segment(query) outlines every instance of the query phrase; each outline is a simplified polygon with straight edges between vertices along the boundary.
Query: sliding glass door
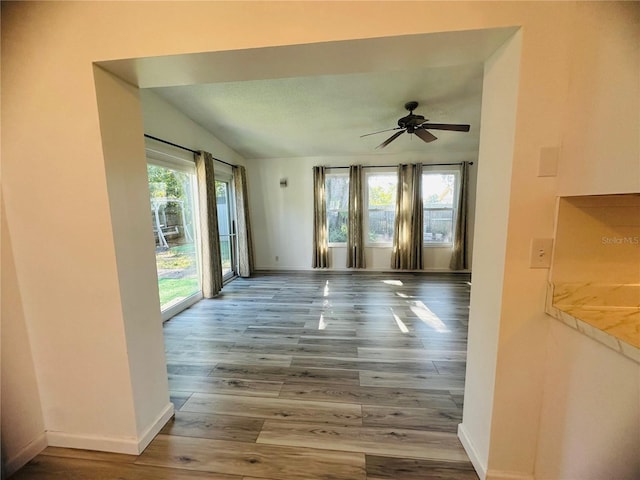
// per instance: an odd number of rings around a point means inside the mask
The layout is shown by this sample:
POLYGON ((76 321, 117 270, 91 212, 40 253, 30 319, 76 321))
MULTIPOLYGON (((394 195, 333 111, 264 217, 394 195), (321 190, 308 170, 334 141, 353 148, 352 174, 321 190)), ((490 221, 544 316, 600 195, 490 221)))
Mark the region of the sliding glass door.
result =
POLYGON ((190 305, 202 297, 199 268, 199 244, 198 239, 195 170, 193 165, 163 161, 156 162, 150 158, 148 165, 148 173, 150 196, 150 211, 155 239, 156 261, 161 308, 165 319, 190 305))
MULTIPOLYGON (((155 240, 156 261, 161 308, 163 321, 183 310, 202 298, 201 274, 200 263, 202 256, 201 252, 197 187, 195 164, 191 158, 181 158, 147 147, 148 175, 150 198, 150 212, 155 240)), ((237 276, 237 251, 235 199, 233 172, 223 167, 216 171, 215 184, 220 250, 223 280, 227 281, 237 276)))
POLYGON ((216 179, 216 196, 220 245, 223 279, 227 280, 237 275, 236 260, 236 255, 235 214, 232 201, 233 195, 230 180, 216 179))

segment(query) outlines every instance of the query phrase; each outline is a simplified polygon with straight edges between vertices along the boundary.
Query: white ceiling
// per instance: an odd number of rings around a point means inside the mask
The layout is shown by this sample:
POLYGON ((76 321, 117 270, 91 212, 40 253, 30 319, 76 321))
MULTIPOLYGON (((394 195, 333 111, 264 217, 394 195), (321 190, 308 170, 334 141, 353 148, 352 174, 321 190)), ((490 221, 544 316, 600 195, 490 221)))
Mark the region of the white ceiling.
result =
POLYGON ((151 89, 247 159, 294 157, 419 153, 443 162, 477 158, 479 141, 481 98, 484 61, 512 35, 516 28, 496 29, 416 35, 231 51, 100 62, 100 65, 133 84, 151 89), (435 123, 469 123, 471 132, 432 131, 439 139, 428 144, 413 135, 404 134, 384 149, 376 150, 376 146, 395 132, 387 132, 360 138, 364 134, 395 127, 399 118, 407 114, 404 105, 408 101, 418 101, 421 105, 414 111, 435 123))
POLYGON ((361 154, 429 151, 443 155, 449 152, 468 154, 473 158, 478 149, 483 65, 477 64, 406 71, 380 72, 218 83, 152 89, 246 158, 355 155, 361 154), (383 150, 374 149, 395 131, 359 138, 364 134, 397 126, 397 119, 407 114, 403 104, 411 100, 419 101, 420 105, 416 111, 432 121, 440 123, 469 123, 472 127, 469 133, 432 131, 440 140, 427 144, 414 135, 403 135, 383 150))

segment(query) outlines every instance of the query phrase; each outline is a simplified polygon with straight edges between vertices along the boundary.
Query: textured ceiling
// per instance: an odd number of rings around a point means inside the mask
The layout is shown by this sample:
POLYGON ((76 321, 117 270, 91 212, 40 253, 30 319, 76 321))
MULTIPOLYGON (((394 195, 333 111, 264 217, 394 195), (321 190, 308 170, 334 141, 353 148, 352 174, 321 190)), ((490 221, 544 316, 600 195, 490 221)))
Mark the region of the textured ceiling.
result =
POLYGON ((103 61, 97 64, 132 84, 154 91, 247 159, 294 157, 417 154, 443 162, 476 158, 479 142, 483 63, 517 30, 514 26, 494 29, 423 34, 268 47, 231 51, 209 52, 103 61), (417 101, 421 104, 415 112, 435 123, 468 123, 472 127, 469 133, 433 131, 439 140, 426 144, 413 135, 403 135, 383 150, 374 149, 394 132, 359 138, 363 134, 396 127, 398 118, 407 115, 403 105, 408 101, 417 101))
POLYGON ((483 64, 475 64, 412 70, 304 77, 206 84, 152 89, 247 159, 259 158, 349 155, 407 152, 428 152, 438 157, 455 154, 456 158, 467 156, 473 158, 478 150, 483 64), (471 125, 470 133, 432 131, 439 139, 429 145, 412 135, 403 135, 383 150, 375 150, 377 146, 394 132, 359 138, 363 134, 395 127, 397 119, 407 114, 403 104, 413 100, 421 102, 416 112, 436 123, 467 123, 471 125))

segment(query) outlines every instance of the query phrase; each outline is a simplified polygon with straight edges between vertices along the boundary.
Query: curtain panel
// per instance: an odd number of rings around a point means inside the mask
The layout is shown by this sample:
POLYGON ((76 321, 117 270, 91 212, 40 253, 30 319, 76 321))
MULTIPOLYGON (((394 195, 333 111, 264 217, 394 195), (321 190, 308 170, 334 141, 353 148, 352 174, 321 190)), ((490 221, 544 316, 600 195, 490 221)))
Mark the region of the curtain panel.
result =
POLYGON ((398 179, 395 224, 391 265, 392 269, 416 270, 423 270, 423 207, 421 187, 422 181, 422 164, 400 164, 398 168, 398 179))
POLYGON ((325 166, 317 166, 313 168, 314 215, 313 238, 313 253, 312 268, 329 268, 328 249, 328 236, 326 212, 325 166))
POLYGON ((201 280, 203 294, 204 298, 211 298, 218 294, 223 284, 218 225, 213 157, 210 153, 201 151, 194 155, 196 166, 196 174, 198 187, 199 209, 199 216, 201 232, 201 243, 202 257, 201 280))
POLYGON ((468 207, 468 172, 469 166, 468 162, 463 162, 460 169, 460 190, 458 202, 457 215, 454 237, 454 245, 450 265, 450 269, 455 270, 464 270, 468 269, 467 239, 468 207))
POLYGON ((246 177, 246 169, 242 166, 234 166, 234 182, 236 197, 237 223, 238 254, 239 274, 242 277, 250 277, 254 270, 254 254, 251 228, 248 204, 248 193, 246 177))
POLYGON ((347 268, 365 268, 364 243, 363 218, 364 213, 363 210, 363 167, 360 165, 353 165, 349 167, 349 190, 348 213, 347 258, 347 268))

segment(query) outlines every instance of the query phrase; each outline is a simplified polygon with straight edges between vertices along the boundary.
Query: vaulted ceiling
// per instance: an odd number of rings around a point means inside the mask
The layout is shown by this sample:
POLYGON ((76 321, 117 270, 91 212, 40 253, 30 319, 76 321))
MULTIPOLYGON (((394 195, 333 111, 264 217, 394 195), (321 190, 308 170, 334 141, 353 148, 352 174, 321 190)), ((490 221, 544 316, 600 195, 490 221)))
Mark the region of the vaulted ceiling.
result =
POLYGON ((417 154, 444 161, 476 158, 478 152, 484 61, 514 32, 515 28, 497 29, 417 35, 255 49, 232 52, 215 52, 103 62, 102 66, 133 84, 151 89, 247 159, 319 156, 417 154), (360 138, 363 134, 393 128, 399 118, 408 114, 403 105, 408 101, 418 101, 420 105, 415 112, 435 123, 464 123, 472 125, 469 133, 432 131, 439 139, 427 144, 414 135, 403 135, 382 150, 375 147, 395 132, 387 132, 360 138))

